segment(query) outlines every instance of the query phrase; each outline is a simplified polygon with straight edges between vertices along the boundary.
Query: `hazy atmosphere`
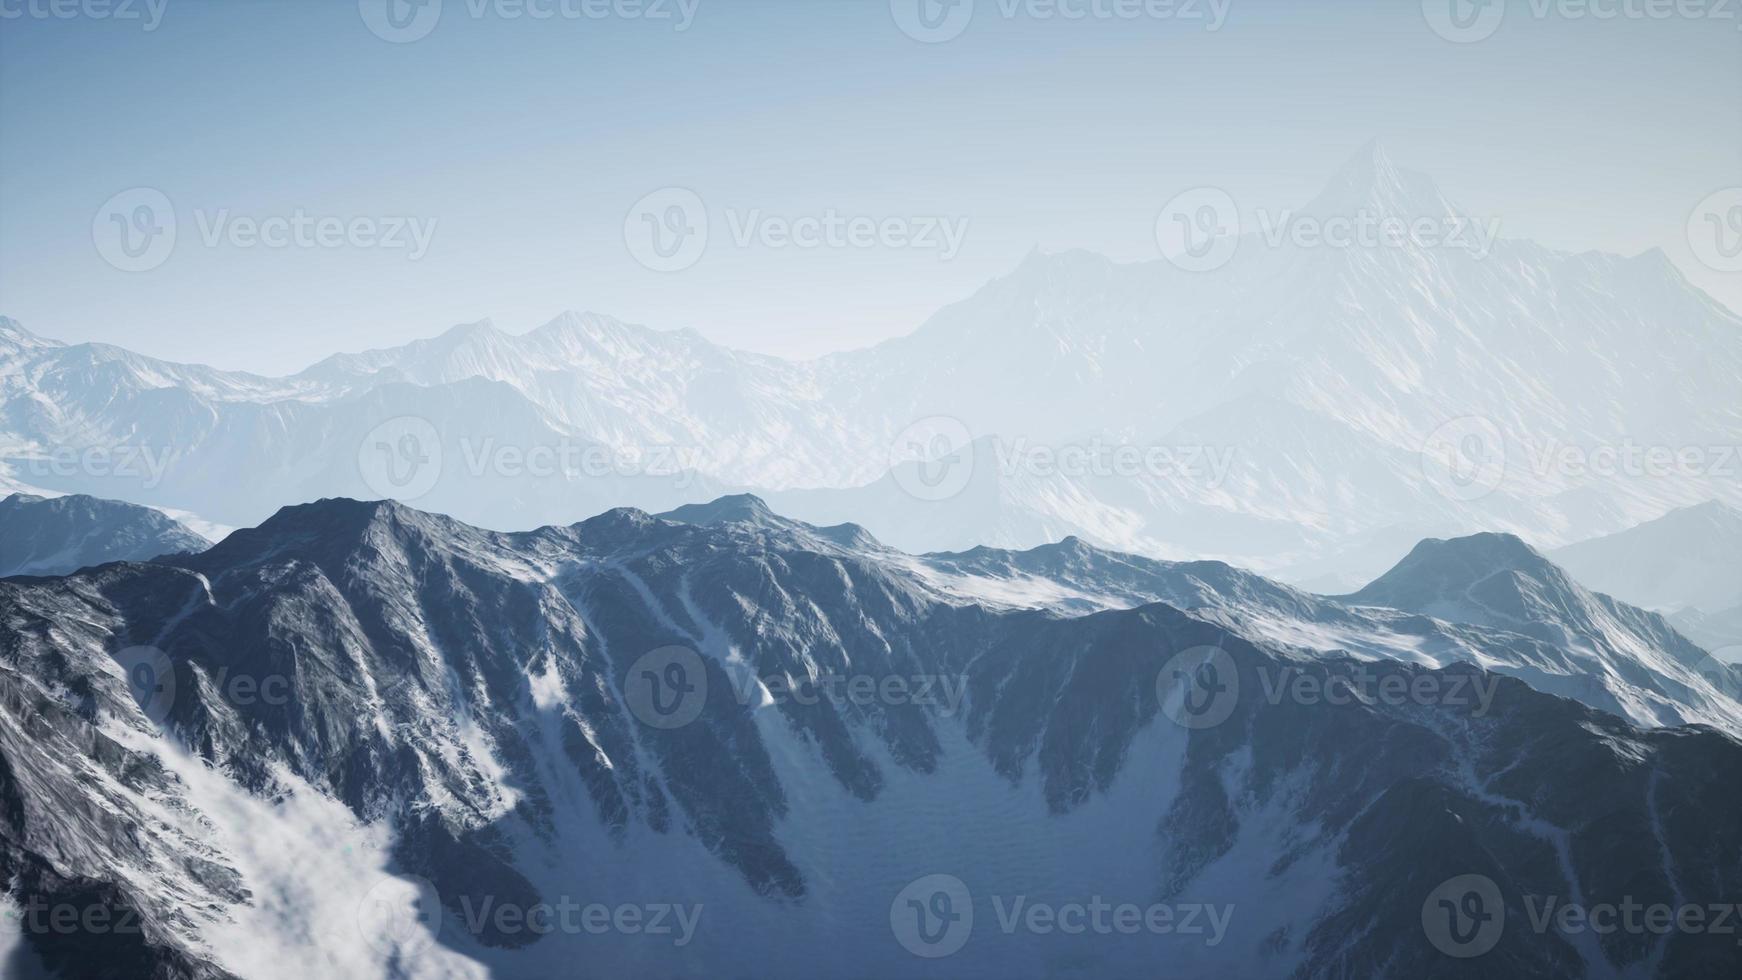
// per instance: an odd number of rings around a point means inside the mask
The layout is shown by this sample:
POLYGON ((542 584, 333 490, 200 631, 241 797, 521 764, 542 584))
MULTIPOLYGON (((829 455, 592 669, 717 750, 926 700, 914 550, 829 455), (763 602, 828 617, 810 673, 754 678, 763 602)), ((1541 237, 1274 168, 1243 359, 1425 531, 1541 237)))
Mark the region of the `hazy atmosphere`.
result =
POLYGON ((1723 0, 0 0, 0 979, 505 980, 756 977, 760 980, 1497 980, 1699 980, 1742 974, 1742 2, 1723 0))
POLYGON ((1177 193, 1205 185, 1226 189, 1247 219, 1301 207, 1354 149, 1378 137, 1399 162, 1432 172, 1451 199, 1513 236, 1572 251, 1664 249, 1695 283, 1737 308, 1739 276, 1700 261, 1688 237, 1713 233, 1695 211, 1742 172, 1742 16, 1715 0, 1701 17, 1647 15, 1654 4, 1511 2, 1483 40, 1459 44, 1435 32, 1436 3, 1105 0, 775 0, 458 0, 325 3, 138 0, 108 17, 36 15, 50 0, 7 0, 0 45, 0 311, 51 338, 112 342, 160 357, 273 374, 295 371, 334 351, 394 345, 486 318, 517 334, 572 308, 666 329, 689 328, 724 346, 803 358, 904 334, 1038 249, 1086 248, 1125 263, 1157 259, 1156 218, 1177 193), (709 218, 705 251, 681 272, 650 271, 625 244, 625 218, 646 196, 668 187, 693 191, 709 218), (176 216, 173 247, 147 272, 117 270, 91 239, 112 196, 142 187, 162 194, 176 216), (853 247, 808 247, 761 235, 769 224, 833 216, 899 222, 901 232, 853 247), (270 246, 246 223, 295 218, 404 222, 404 231, 270 246), (419 12, 402 31, 386 26, 395 8, 419 12), (921 234, 932 221, 962 230, 957 239, 921 234), (928 32, 921 13, 950 11, 928 32))

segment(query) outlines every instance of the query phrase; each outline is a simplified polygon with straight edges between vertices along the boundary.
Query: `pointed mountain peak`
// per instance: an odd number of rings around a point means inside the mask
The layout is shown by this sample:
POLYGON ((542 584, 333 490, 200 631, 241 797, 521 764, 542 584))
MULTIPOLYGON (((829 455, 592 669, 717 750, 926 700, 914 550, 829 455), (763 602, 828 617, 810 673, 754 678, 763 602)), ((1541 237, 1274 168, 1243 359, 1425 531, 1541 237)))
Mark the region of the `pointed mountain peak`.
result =
POLYGON ((486 318, 475 322, 455 325, 442 334, 437 340, 456 344, 470 342, 495 335, 498 333, 491 318, 486 318))
POLYGON ((635 323, 630 323, 613 316, 592 311, 566 310, 548 322, 532 330, 527 336, 599 348, 615 354, 630 350, 670 346, 675 339, 688 346, 716 346, 691 328, 658 329, 635 323))
POLYGON ((584 332, 595 330, 606 324, 615 325, 619 323, 613 318, 588 311, 569 310, 565 310, 531 332, 535 334, 546 333, 584 332))
POLYGON ((1398 167, 1385 146, 1376 138, 1357 150, 1343 165, 1314 200, 1303 209, 1304 213, 1326 217, 1366 215, 1403 218, 1448 216, 1461 214, 1441 193, 1436 183, 1427 175, 1398 167))
POLYGON ((1325 194, 1336 192, 1345 196, 1382 198, 1392 196, 1404 190, 1406 182, 1405 172, 1399 168, 1386 148, 1376 138, 1355 151, 1343 164, 1327 183, 1325 194))
POLYGON ((1395 183, 1401 180, 1401 173, 1395 164, 1385 144, 1377 136, 1359 148, 1346 160, 1337 177, 1360 183, 1395 183))
POLYGON ((0 316, 0 350, 19 350, 57 346, 62 346, 59 342, 38 336, 26 329, 17 321, 9 317, 0 316))

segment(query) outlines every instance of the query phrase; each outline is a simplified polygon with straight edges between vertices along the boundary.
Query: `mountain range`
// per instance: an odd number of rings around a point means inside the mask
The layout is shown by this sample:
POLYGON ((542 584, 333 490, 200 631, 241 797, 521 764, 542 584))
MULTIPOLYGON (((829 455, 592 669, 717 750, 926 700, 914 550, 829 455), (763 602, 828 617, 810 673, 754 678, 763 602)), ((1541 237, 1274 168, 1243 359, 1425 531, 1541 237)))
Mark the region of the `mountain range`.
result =
POLYGON ((1701 930, 1592 932, 1539 918, 1540 903, 1717 907, 1741 887, 1742 686, 1655 615, 1583 589, 1534 549, 1505 533, 1429 541, 1355 595, 1318 597, 1218 562, 1173 563, 1101 550, 1075 538, 1037 548, 911 556, 855 525, 811 526, 739 494, 661 515, 619 508, 577 524, 502 534, 391 502, 333 499, 289 507, 201 552, 0 583, 0 852, 17 931, 5 972, 154 977, 386 976, 1128 976, 1169 968, 1243 976, 1726 975, 1740 962, 1733 934, 1701 930), (99 910, 102 927, 56 927, 55 909, 99 910), (1058 929, 1074 911, 1105 928, 1058 929))
POLYGON ((285 502, 331 496, 394 497, 497 530, 566 523, 623 503, 657 512, 748 488, 786 513, 821 524, 853 520, 905 551, 1033 546, 1075 535, 1100 546, 1166 558, 1221 558, 1324 590, 1358 587, 1422 538, 1500 529, 1551 549, 1709 500, 1742 507, 1736 448, 1741 442, 1742 319, 1688 283, 1660 251, 1631 257, 1560 252, 1505 237, 1475 248, 1415 241, 1341 248, 1270 230, 1345 219, 1464 226, 1478 220, 1374 145, 1361 150, 1306 207, 1247 220, 1230 262, 1209 272, 1188 271, 1164 260, 1123 265, 1090 253, 1037 254, 900 339, 802 362, 721 348, 692 331, 658 332, 594 314, 567 313, 524 335, 477 323, 401 347, 335 356, 281 379, 166 362, 104 344, 59 344, 0 319, 0 453, 15 484, 173 508, 222 525, 256 525, 285 502))
POLYGON ((15 493, 0 500, 0 577, 15 575, 60 575, 85 567, 117 561, 142 561, 162 555, 205 550, 211 542, 153 508, 79 495, 51 498, 15 493))

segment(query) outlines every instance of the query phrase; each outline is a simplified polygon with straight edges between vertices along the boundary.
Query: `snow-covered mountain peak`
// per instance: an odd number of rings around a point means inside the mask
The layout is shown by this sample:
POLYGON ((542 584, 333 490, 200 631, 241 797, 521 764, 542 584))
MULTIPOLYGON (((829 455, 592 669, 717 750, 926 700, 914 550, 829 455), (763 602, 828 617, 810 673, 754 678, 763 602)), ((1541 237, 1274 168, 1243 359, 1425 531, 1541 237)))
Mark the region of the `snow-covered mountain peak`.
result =
MULTIPOLYGON (((1350 598, 1360 603, 1416 610, 1468 602, 1477 594, 1493 599, 1497 593, 1511 588, 1503 583, 1522 583, 1536 598, 1558 607, 1577 606, 1585 593, 1563 570, 1518 537, 1510 533, 1484 532, 1456 538, 1423 540, 1393 568, 1350 598)), ((1506 615, 1523 617, 1519 609, 1508 609, 1506 615)), ((1462 620, 1479 622, 1480 616, 1462 620)))
POLYGON ((1710 658, 1659 615, 1582 587, 1563 569, 1513 535, 1486 533, 1456 539, 1424 541, 1393 569, 1344 601, 1363 606, 1383 606, 1421 613, 1452 622, 1492 626, 1556 644, 1568 644, 1591 652, 1604 662, 1603 670, 1624 676, 1646 665, 1697 690, 1702 685, 1688 673, 1700 671, 1710 658))
POLYGON ((1380 581, 1393 577, 1414 577, 1429 573, 1468 574, 1472 576, 1483 576, 1500 571, 1522 571, 1537 575, 1553 569, 1552 563, 1516 535, 1499 532, 1483 532, 1449 539, 1430 538, 1423 541, 1380 581))
POLYGON ((37 336, 25 328, 17 320, 0 315, 0 352, 15 352, 33 349, 64 346, 60 342, 37 336))
POLYGON ((760 497, 750 494, 735 494, 721 497, 708 503, 684 505, 659 516, 666 519, 701 525, 707 525, 730 522, 741 522, 763 524, 773 521, 781 521, 760 497))
POLYGON ((442 515, 417 510, 391 500, 358 500, 346 498, 328 498, 305 504, 285 506, 258 527, 236 531, 200 558, 201 567, 238 567, 277 560, 290 555, 332 568, 357 559, 372 561, 384 553, 408 554, 427 551, 437 543, 452 544, 485 534, 442 515))
POLYGON ((1360 215, 1403 218, 1442 217, 1464 213, 1444 197, 1435 181, 1425 174, 1397 166, 1381 143, 1375 139, 1357 151, 1330 180, 1322 191, 1303 209, 1303 213, 1322 217, 1360 215))
POLYGON ((655 354, 687 353, 701 347, 708 354, 726 354, 730 351, 716 347, 691 328, 664 330, 628 322, 609 315, 589 311, 581 312, 568 310, 526 334, 523 340, 562 348, 584 350, 592 357, 609 358, 655 354))

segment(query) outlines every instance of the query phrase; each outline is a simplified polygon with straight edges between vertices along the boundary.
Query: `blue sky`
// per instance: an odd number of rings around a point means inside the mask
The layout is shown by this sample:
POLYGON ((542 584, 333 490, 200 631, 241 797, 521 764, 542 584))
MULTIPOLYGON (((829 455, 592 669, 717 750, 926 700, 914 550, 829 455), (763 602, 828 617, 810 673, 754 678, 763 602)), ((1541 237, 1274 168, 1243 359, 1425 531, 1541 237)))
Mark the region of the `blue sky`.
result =
MULTIPOLYGON (((1207 30, 1208 0, 1168 16, 1048 17, 1053 0, 980 0, 958 37, 929 45, 902 33, 890 0, 693 0, 693 20, 678 31, 678 0, 639 15, 529 17, 521 0, 447 0, 427 36, 402 44, 377 37, 364 14, 376 0, 161 0, 160 20, 134 0, 139 17, 54 16, 44 0, 0 1, 0 313, 62 340, 103 340, 165 357, 275 373, 295 370, 335 350, 391 345, 485 317, 517 333, 572 307, 668 328, 689 327, 727 345, 800 357, 908 333, 933 311, 1013 268, 1030 249, 1089 248, 1125 261, 1156 257, 1155 215, 1174 193, 1202 184, 1226 188, 1243 207, 1298 207, 1365 141, 1380 136, 1399 163, 1431 173, 1469 212, 1503 219, 1503 234, 1570 249, 1666 250, 1696 283, 1742 308, 1742 275, 1704 267, 1688 247, 1688 215, 1711 193, 1742 182, 1742 22, 1722 16, 1600 19, 1512 2, 1490 38, 1455 44, 1433 32, 1420 2, 1306 4, 1231 0, 1219 30, 1207 30), (734 241, 739 224, 832 214, 922 231, 928 221, 966 228, 958 247, 791 247, 734 241), (626 216, 645 195, 669 186, 694 192, 710 217, 706 251, 680 272, 647 269, 625 243, 626 216), (117 269, 97 246, 105 205, 135 187, 159 191, 176 214, 175 248, 146 272, 117 269), (235 224, 297 217, 371 227, 398 249, 359 236, 265 248, 235 224)), ((1112 11, 1119 0, 1061 0, 1070 9, 1112 11)))

